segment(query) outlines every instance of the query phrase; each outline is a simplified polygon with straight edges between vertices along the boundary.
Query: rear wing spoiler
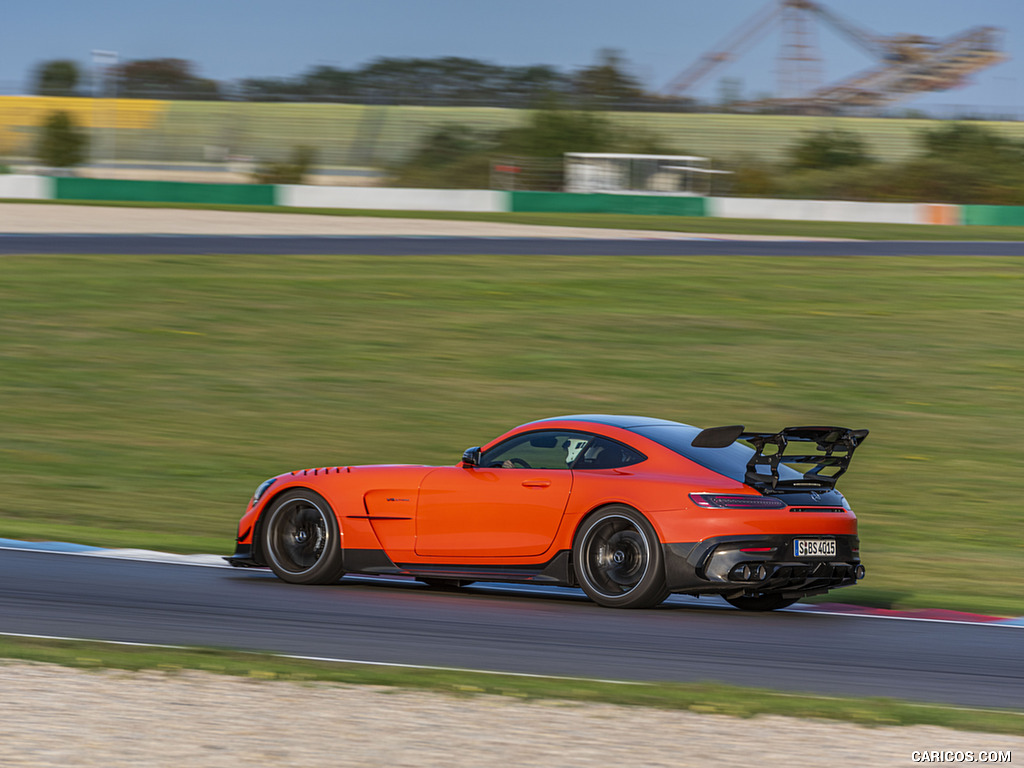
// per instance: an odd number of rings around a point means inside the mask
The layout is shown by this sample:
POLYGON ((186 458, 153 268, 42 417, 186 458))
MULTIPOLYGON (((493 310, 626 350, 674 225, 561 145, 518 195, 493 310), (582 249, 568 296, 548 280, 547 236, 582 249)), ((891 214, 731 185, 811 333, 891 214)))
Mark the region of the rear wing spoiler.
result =
POLYGON ((776 433, 747 432, 742 425, 705 429, 694 438, 692 446, 707 448, 724 448, 741 439, 747 442, 756 450, 747 463, 744 482, 755 487, 774 490, 805 489, 832 489, 841 475, 845 473, 855 449, 870 434, 867 429, 856 430, 840 427, 813 426, 809 427, 788 427, 776 433), (803 478, 781 479, 778 468, 781 463, 801 474, 803 478))

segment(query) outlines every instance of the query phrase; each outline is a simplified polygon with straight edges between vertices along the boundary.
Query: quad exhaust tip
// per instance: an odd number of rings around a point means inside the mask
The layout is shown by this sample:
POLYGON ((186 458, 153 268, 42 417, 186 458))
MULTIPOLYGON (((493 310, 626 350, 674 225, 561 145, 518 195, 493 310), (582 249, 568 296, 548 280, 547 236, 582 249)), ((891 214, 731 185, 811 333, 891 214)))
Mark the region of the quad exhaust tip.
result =
POLYGON ((866 571, 864 566, 860 564, 856 566, 854 575, 857 580, 864 579, 866 571))
POLYGON ((742 564, 736 566, 730 574, 730 580, 735 581, 751 582, 756 581, 765 581, 768 577, 768 571, 765 565, 761 564, 742 564))

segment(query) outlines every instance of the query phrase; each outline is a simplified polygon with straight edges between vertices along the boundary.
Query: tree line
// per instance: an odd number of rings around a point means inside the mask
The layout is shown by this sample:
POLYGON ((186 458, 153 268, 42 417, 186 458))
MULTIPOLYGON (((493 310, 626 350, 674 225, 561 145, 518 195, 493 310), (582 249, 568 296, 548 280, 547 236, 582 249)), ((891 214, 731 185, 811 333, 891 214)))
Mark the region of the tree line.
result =
POLYGON ((533 106, 552 100, 600 106, 666 107, 691 103, 688 99, 669 98, 649 93, 628 70, 628 63, 616 50, 602 49, 594 63, 569 73, 548 65, 504 66, 464 57, 416 58, 380 57, 351 70, 321 64, 292 77, 247 78, 225 83, 201 77, 194 63, 181 59, 169 58, 128 61, 108 67, 97 81, 87 83, 81 68, 71 60, 45 61, 34 71, 32 89, 34 94, 56 96, 99 95, 134 98, 238 100, 249 101, 349 101, 359 103, 459 105, 469 103, 492 103, 513 106, 533 106))
MULTIPOLYGON (((729 156, 715 165, 730 172, 721 178, 717 192, 746 197, 1010 205, 1024 205, 1024 142, 1006 138, 987 127, 972 123, 942 122, 918 134, 916 152, 904 161, 884 162, 872 156, 862 136, 836 128, 795 135, 783 158, 771 163, 750 155, 729 156)), ((563 188, 562 164, 536 164, 533 159, 562 158, 567 151, 690 154, 680 148, 663 144, 661 137, 618 128, 601 113, 535 110, 521 127, 488 133, 457 124, 444 125, 425 138, 412 158, 391 169, 393 185, 413 187, 488 188, 495 158, 514 157, 535 171, 524 188, 558 190, 563 188)))

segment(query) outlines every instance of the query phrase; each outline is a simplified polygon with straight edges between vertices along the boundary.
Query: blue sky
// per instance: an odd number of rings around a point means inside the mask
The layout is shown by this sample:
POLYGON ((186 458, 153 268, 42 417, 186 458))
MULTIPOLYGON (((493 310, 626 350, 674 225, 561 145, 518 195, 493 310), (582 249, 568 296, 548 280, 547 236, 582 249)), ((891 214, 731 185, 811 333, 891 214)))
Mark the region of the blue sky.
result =
MULTIPOLYGON (((3 15, 3 44, 0 48, 0 88, 9 93, 27 86, 33 67, 45 59, 70 58, 87 65, 93 48, 117 51, 123 60, 174 56, 195 62, 201 75, 219 80, 295 75, 318 63, 351 69, 378 56, 407 57, 465 56, 504 65, 549 64, 570 71, 593 63, 600 48, 618 48, 630 63, 633 74, 652 90, 661 90, 694 59, 767 4, 767 0, 447 0, 254 0, 239 2, 217 0, 8 0, 3 15)), ((914 100, 914 106, 960 105, 1007 110, 1024 118, 1024 0, 823 0, 826 6, 862 27, 883 34, 912 33, 943 37, 979 24, 1005 28, 1004 48, 1012 59, 981 73, 971 86, 914 100)), ((752 97, 776 90, 776 56, 782 39, 777 30, 736 61, 715 73, 697 93, 704 97, 715 97, 721 77, 740 78, 744 96, 752 97)), ((868 55, 826 28, 816 24, 818 42, 824 60, 826 80, 833 80, 872 65, 868 55)))

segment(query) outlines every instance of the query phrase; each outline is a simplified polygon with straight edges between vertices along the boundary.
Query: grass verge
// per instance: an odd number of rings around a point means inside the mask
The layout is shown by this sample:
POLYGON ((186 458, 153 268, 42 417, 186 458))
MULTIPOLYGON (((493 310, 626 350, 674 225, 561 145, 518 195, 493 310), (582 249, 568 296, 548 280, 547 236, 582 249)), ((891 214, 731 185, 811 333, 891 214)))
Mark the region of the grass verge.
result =
POLYGON ((20 200, 0 200, 0 202, 138 208, 159 208, 189 210, 212 210, 288 214, 306 214, 330 216, 362 216, 390 218, 469 221, 571 227, 625 229, 712 234, 842 238, 847 239, 929 241, 1024 241, 1024 226, 953 226, 871 223, 739 219, 693 217, 655 216, 627 214, 454 212, 440 211, 389 211, 327 208, 286 208, 278 206, 254 206, 140 202, 20 200))
POLYGON ((352 685, 368 685, 420 689, 455 695, 497 695, 529 700, 552 699, 681 710, 746 718, 766 714, 803 718, 823 718, 873 726, 930 725, 959 730, 1020 735, 1024 730, 1024 712, 967 708, 933 704, 921 704, 884 698, 861 699, 794 694, 711 683, 619 683, 578 679, 516 676, 457 670, 401 668, 376 665, 325 662, 215 649, 146 647, 95 642, 0 636, 0 657, 15 660, 51 663, 68 667, 174 671, 186 669, 269 680, 298 682, 321 681, 352 685))

